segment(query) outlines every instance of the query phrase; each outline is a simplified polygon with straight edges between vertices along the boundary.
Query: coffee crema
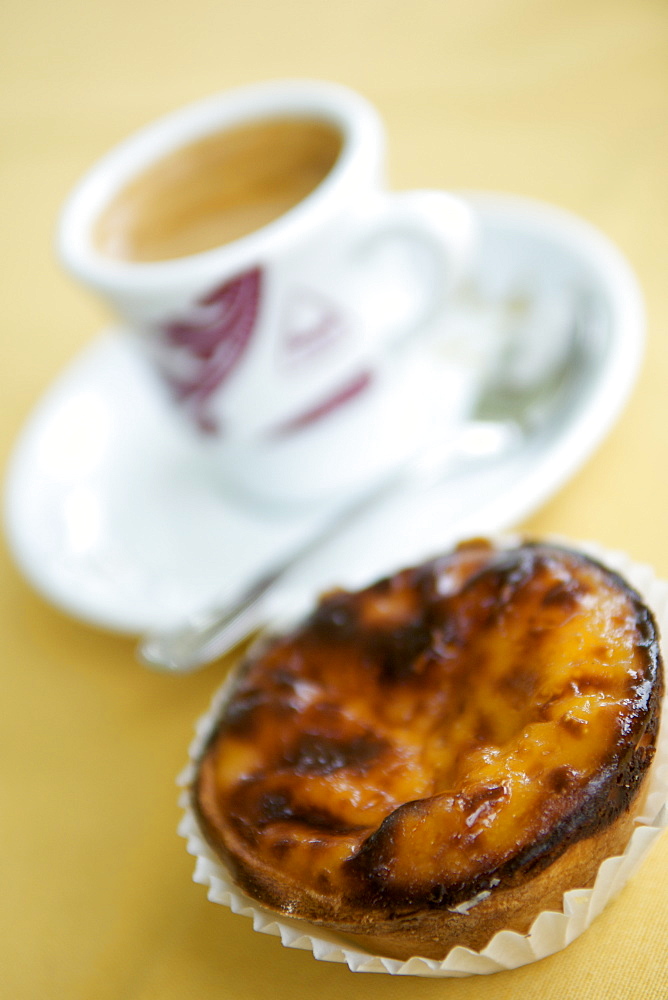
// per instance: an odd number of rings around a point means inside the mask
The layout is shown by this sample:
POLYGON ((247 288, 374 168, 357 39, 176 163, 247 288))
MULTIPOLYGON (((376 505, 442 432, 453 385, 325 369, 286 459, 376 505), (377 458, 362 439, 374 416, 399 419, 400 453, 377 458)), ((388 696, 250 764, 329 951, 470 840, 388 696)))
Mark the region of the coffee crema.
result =
POLYGON ((210 135, 177 150, 156 162, 122 189, 105 208, 94 227, 93 240, 98 251, 113 259, 141 262, 164 261, 203 252, 243 237, 273 222, 308 196, 328 175, 340 155, 343 140, 340 131, 330 123, 313 119, 283 118, 245 124, 210 135))

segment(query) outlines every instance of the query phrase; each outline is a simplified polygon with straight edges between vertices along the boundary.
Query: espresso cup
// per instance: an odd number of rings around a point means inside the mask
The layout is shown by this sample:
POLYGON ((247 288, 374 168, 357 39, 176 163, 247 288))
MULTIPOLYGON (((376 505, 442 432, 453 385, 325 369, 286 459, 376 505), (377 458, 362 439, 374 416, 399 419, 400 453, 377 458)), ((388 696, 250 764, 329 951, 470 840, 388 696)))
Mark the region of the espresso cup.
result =
POLYGON ((197 447, 204 451, 225 488, 264 500, 289 502, 327 496, 377 478, 415 446, 424 365, 415 350, 426 331, 443 322, 450 292, 467 271, 474 241, 473 214, 463 201, 442 191, 388 192, 384 186, 385 140, 378 114, 364 98, 339 85, 310 81, 282 81, 257 85, 217 95, 166 116, 129 138, 95 165, 70 195, 61 217, 58 239, 61 260, 77 278, 107 299, 139 346, 197 447))

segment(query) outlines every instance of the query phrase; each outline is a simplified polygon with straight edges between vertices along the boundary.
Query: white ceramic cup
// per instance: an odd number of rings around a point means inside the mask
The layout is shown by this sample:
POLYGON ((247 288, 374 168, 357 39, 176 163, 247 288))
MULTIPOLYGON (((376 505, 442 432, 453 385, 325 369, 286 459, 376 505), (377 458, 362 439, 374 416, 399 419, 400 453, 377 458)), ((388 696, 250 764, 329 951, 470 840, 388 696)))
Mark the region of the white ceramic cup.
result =
POLYGON ((63 263, 76 277, 106 298, 142 347, 177 410, 192 428, 194 445, 205 450, 227 487, 264 500, 289 502, 327 496, 378 477, 414 447, 419 428, 420 364, 414 364, 421 333, 443 319, 451 290, 467 271, 474 242, 473 214, 463 201, 442 191, 386 192, 384 185, 385 136, 378 115, 364 98, 338 85, 308 80, 264 83, 220 94, 166 116, 127 139, 94 166, 68 198, 61 217, 57 244, 63 263), (261 228, 212 249, 164 260, 119 259, 102 251, 94 237, 97 222, 115 195, 163 158, 205 137, 242 125, 288 118, 328 122, 340 133, 341 149, 330 171, 306 198, 261 228))

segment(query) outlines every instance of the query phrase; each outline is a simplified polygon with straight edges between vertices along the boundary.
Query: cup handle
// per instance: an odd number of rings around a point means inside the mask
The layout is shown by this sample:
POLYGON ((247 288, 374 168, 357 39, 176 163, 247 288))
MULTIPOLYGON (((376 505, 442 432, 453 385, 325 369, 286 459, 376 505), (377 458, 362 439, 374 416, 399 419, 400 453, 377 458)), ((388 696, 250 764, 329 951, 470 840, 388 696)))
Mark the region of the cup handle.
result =
MULTIPOLYGON (((369 275, 379 251, 394 241, 409 247, 420 257, 421 267, 418 292, 421 300, 410 316, 398 326, 390 321, 380 326, 376 334, 381 347, 399 347, 427 328, 441 316, 451 293, 470 271, 476 243, 477 229, 474 211, 463 199, 443 191, 431 190, 415 190, 385 195, 371 206, 367 205, 357 223, 356 237, 348 255, 348 267, 354 269, 361 298, 369 295, 374 283, 369 275)), ((377 295, 386 294, 387 290, 377 282, 377 295)))

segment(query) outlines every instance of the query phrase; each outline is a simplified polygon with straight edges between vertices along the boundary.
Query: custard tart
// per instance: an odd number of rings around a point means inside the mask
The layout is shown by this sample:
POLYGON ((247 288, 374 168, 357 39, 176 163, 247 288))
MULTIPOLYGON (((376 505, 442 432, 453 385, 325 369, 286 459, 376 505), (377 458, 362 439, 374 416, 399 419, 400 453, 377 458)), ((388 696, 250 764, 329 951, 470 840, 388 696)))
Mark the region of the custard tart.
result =
POLYGON ((358 592, 339 590, 326 594, 309 617, 286 633, 260 641, 240 666, 218 721, 197 764, 190 795, 204 835, 246 893, 265 907, 336 931, 372 951, 392 957, 443 958, 455 944, 482 949, 499 929, 526 932, 540 910, 560 909, 564 891, 592 884, 602 859, 622 851, 631 834, 656 743, 664 682, 654 616, 623 579, 586 555, 551 544, 525 543, 507 547, 476 539, 443 556, 388 577, 358 592))

